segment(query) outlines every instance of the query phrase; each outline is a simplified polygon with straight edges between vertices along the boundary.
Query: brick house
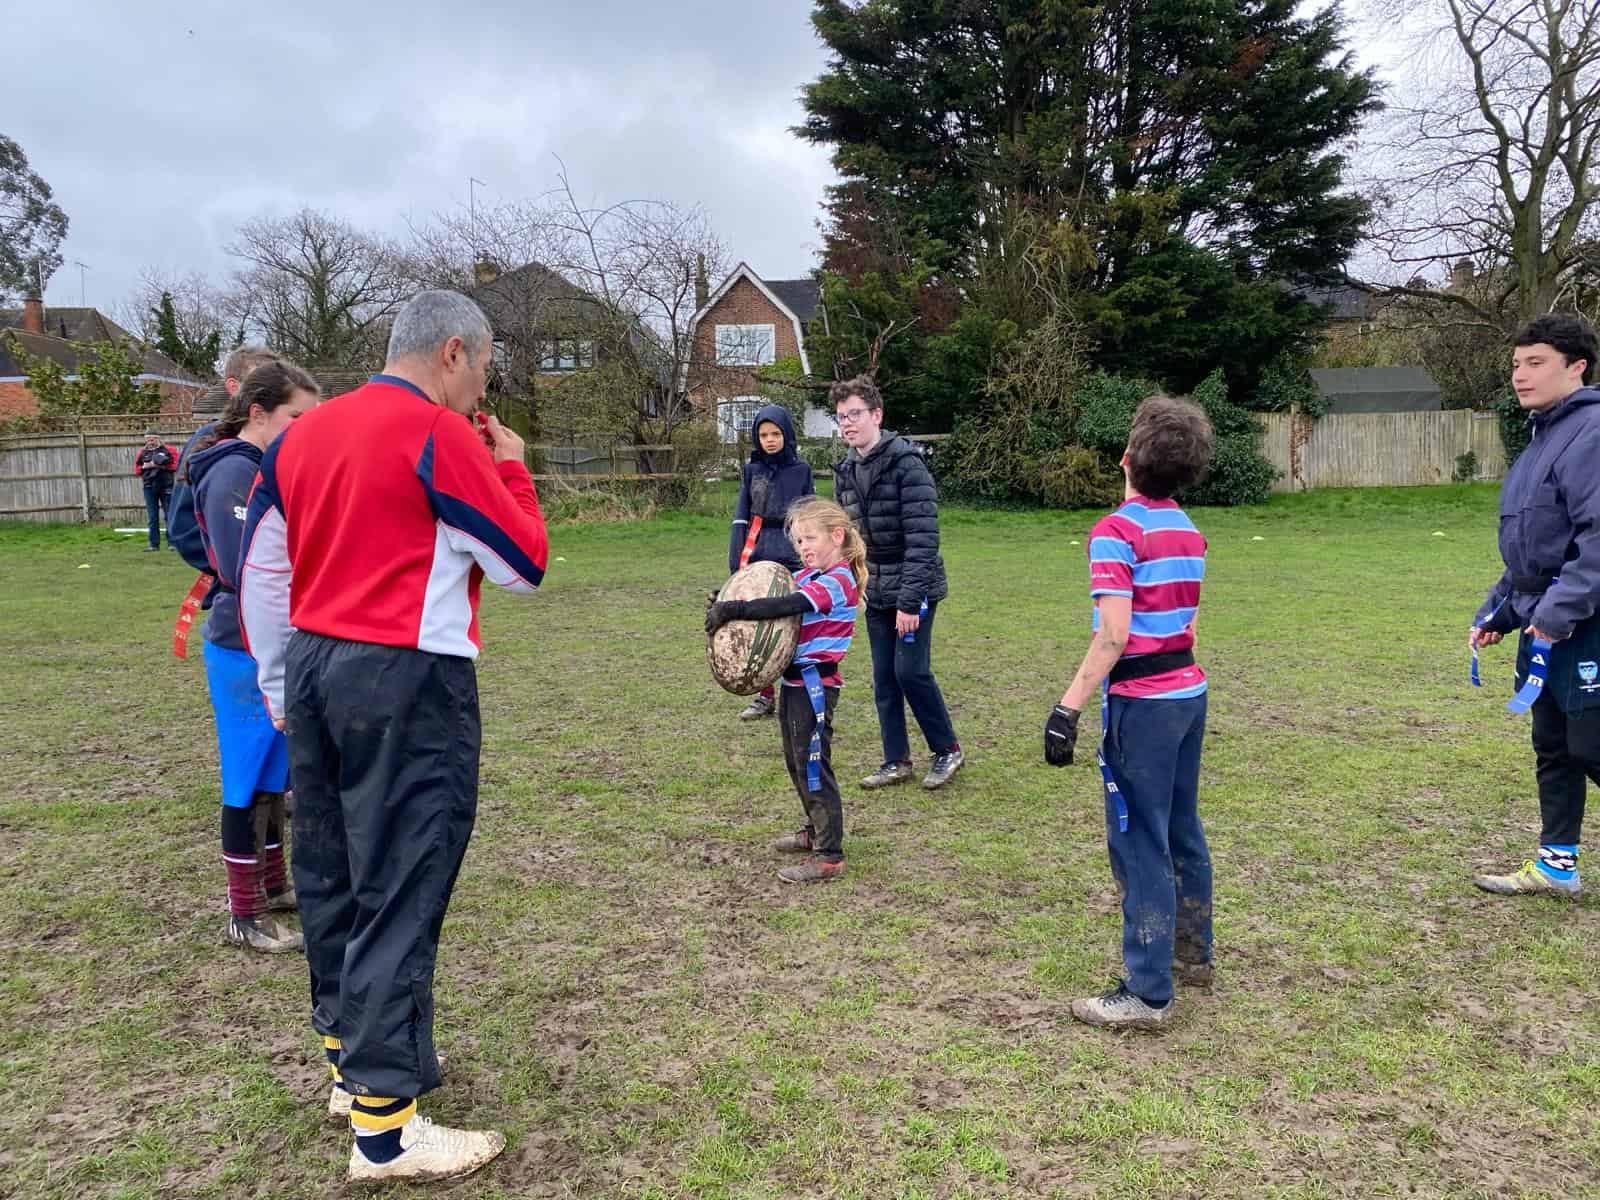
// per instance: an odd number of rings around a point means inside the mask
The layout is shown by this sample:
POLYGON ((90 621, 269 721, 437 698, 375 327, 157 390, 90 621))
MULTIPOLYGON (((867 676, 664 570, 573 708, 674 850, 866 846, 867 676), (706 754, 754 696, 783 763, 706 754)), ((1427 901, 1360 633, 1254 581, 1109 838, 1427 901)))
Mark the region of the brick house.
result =
MULTIPOLYGON (((702 300, 690 324, 691 351, 686 389, 694 408, 716 417, 721 438, 729 442, 748 436, 750 420, 766 401, 759 393, 758 369, 784 359, 798 359, 803 374, 811 376, 811 365, 805 343, 805 327, 820 308, 820 287, 815 279, 763 280, 742 261, 719 287, 702 300)), ((832 415, 813 405, 807 409, 802 435, 825 438, 836 430, 832 415)))
POLYGON ((69 380, 75 378, 79 364, 93 359, 93 345, 98 342, 125 343, 144 369, 134 377, 135 384, 154 384, 161 396, 161 415, 170 418, 188 418, 195 400, 207 386, 164 355, 144 345, 129 332, 93 308, 46 308, 38 298, 27 298, 21 309, 0 309, 0 420, 37 415, 38 403, 27 384, 23 355, 48 359, 60 365, 69 380))

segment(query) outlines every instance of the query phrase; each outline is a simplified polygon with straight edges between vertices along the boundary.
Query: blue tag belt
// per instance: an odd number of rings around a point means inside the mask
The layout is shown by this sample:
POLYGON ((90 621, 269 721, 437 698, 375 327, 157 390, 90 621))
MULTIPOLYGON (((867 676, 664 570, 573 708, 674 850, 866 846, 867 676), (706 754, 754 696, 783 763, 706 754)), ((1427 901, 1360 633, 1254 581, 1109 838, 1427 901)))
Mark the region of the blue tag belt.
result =
POLYGON ((1129 824, 1129 816, 1126 801, 1116 782, 1112 771, 1107 762, 1105 752, 1109 734, 1109 679, 1102 684, 1102 703, 1101 707, 1102 729, 1102 742, 1096 753, 1096 759, 1108 798, 1114 802, 1118 823, 1118 832, 1127 832, 1129 824))
POLYGON ((1551 641, 1541 638, 1536 638, 1531 641, 1529 667, 1523 685, 1512 699, 1506 703, 1507 710, 1515 714, 1525 713, 1533 706, 1542 693, 1546 682, 1552 645, 1551 641))
POLYGON ((799 670, 815 716, 815 723, 810 742, 806 771, 808 791, 814 793, 821 791, 822 729, 826 719, 826 694, 817 669, 815 665, 802 665, 799 670))

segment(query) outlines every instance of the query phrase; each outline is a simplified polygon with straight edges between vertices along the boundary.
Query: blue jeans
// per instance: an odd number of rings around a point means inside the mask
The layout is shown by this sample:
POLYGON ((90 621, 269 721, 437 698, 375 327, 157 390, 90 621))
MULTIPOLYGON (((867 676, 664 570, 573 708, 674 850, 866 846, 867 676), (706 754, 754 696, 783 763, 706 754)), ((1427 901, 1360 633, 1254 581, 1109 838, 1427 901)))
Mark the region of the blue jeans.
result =
POLYGON ((1152 1005, 1165 1005, 1173 996, 1172 962, 1210 963, 1212 954, 1212 864, 1198 812, 1198 779, 1208 700, 1204 693, 1195 698, 1172 700, 1110 697, 1106 757, 1128 808, 1129 829, 1120 833, 1114 803, 1107 797, 1106 814, 1110 862, 1123 898, 1123 951, 1127 988, 1152 1005))
POLYGON ((911 756, 904 709, 908 703, 932 754, 947 752, 958 744, 945 702, 931 669, 931 639, 937 603, 931 601, 912 642, 908 644, 895 632, 896 609, 867 608, 866 614, 873 667, 873 687, 885 763, 910 761, 911 756))
POLYGON ((147 511, 149 543, 152 549, 159 549, 162 523, 167 518, 172 490, 170 486, 163 489, 145 485, 143 489, 147 511))

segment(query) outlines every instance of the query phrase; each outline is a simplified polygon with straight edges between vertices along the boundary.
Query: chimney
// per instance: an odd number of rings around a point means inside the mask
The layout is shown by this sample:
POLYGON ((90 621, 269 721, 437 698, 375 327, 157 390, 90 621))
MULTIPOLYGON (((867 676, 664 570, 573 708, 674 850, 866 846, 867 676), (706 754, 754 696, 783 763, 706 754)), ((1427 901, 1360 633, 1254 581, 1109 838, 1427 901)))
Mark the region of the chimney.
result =
POLYGON ((1451 270, 1451 286, 1457 288, 1464 288, 1469 286, 1473 283, 1475 276, 1474 266, 1471 260, 1467 258, 1460 258, 1453 266, 1451 270))
POLYGON ((704 254, 698 254, 696 260, 696 270, 694 283, 696 310, 703 309, 709 300, 709 291, 704 254))
POLYGON ((22 319, 22 327, 25 332, 36 334, 44 334, 44 309, 41 298, 36 295, 29 295, 23 300, 22 319))
POLYGON ((474 266, 475 283, 479 286, 485 286, 496 282, 500 275, 498 264, 491 258, 486 255, 477 260, 474 266))

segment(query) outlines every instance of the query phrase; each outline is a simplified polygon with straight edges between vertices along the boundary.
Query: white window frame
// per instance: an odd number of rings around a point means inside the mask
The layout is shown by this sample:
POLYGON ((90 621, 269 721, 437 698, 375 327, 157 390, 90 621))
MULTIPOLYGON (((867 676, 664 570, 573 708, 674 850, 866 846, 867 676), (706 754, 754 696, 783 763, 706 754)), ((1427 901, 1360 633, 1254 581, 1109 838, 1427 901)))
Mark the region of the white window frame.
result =
POLYGON ((770 402, 760 395, 741 395, 718 400, 717 405, 718 431, 720 441, 726 444, 732 444, 741 440, 749 429, 757 411, 770 402))
POLYGON ((753 366, 770 365, 775 362, 776 325, 771 323, 738 325, 720 324, 715 326, 714 334, 716 361, 719 366, 753 366))

